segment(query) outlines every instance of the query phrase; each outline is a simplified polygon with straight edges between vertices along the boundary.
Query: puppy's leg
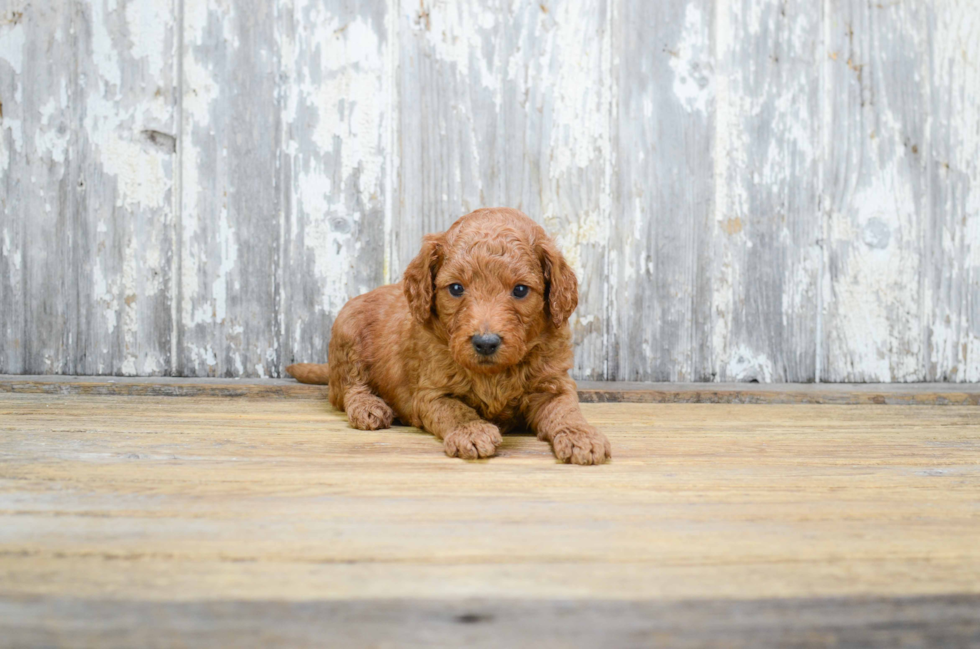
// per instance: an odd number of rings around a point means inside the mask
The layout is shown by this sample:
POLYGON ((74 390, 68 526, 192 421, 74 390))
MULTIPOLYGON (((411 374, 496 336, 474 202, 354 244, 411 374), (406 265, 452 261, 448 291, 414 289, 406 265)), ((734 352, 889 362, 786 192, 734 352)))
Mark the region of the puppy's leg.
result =
POLYGON ((342 329, 335 329, 334 336, 330 343, 329 392, 330 401, 336 407, 346 412, 350 424, 353 428, 363 430, 373 430, 389 428, 394 418, 394 411, 385 401, 371 391, 368 385, 367 373, 361 361, 356 339, 350 336, 342 329))
POLYGON ((422 395, 416 399, 416 409, 425 429, 444 441, 444 450, 448 456, 466 459, 474 459, 490 457, 496 454, 497 447, 502 443, 502 437, 497 426, 480 418, 476 411, 454 398, 443 396, 431 396, 422 395))
POLYGON ((568 379, 557 386, 550 384, 551 390, 533 393, 527 399, 526 418, 530 426, 536 433, 538 438, 549 442, 557 459, 566 462, 584 465, 601 464, 611 457, 611 447, 607 438, 588 423, 580 411, 575 383, 568 379))
POLYGON ((366 385, 356 385, 348 388, 344 399, 345 410, 351 426, 356 429, 365 430, 372 430, 385 429, 390 427, 394 418, 394 412, 383 399, 372 393, 366 385))

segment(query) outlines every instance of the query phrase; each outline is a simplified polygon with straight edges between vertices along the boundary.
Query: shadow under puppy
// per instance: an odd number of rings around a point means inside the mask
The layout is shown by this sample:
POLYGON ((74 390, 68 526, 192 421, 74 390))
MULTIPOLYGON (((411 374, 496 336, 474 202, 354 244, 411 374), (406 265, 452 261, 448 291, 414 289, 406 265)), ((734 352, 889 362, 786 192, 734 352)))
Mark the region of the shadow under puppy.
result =
POLYGON ((300 382, 329 384, 330 402, 345 411, 353 428, 368 430, 387 428, 395 418, 428 431, 444 441, 446 455, 470 459, 492 457, 502 441, 501 432, 526 426, 551 445, 557 459, 578 464, 600 464, 612 455, 608 439, 589 424, 580 411, 575 383, 568 375, 573 357, 568 319, 578 303, 577 278, 543 228, 516 209, 480 209, 460 218, 444 233, 425 235, 419 255, 407 266, 402 283, 384 286, 348 301, 333 324, 328 365, 294 364, 285 369, 300 382))

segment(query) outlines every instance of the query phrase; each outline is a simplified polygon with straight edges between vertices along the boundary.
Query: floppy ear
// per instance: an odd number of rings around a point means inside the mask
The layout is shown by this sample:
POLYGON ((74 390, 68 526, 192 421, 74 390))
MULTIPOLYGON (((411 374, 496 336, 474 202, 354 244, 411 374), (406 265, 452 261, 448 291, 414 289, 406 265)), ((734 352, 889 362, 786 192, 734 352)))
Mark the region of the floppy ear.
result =
POLYGON ((424 237, 422 247, 418 255, 410 262, 403 275, 404 291, 414 318, 421 324, 426 324, 432 316, 434 307, 435 277, 443 258, 442 241, 442 235, 430 234, 424 237))
POLYGON ((547 238, 538 242, 537 248, 546 283, 545 297, 552 322, 557 327, 563 326, 577 306, 578 302, 578 284, 576 276, 553 241, 547 238))

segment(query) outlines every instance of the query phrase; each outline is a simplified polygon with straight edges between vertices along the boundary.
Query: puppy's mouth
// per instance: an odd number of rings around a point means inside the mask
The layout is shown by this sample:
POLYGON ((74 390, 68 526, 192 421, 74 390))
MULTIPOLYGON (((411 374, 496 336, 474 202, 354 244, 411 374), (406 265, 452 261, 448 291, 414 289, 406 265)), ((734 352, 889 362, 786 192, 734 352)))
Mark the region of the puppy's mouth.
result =
POLYGON ((499 352, 489 356, 480 356, 474 355, 470 356, 469 363, 471 368, 479 372, 492 374, 505 369, 508 365, 505 360, 499 352))
POLYGON ((471 356, 471 362, 476 365, 482 368, 488 368, 496 366, 500 364, 499 354, 494 354, 489 356, 477 355, 471 356))

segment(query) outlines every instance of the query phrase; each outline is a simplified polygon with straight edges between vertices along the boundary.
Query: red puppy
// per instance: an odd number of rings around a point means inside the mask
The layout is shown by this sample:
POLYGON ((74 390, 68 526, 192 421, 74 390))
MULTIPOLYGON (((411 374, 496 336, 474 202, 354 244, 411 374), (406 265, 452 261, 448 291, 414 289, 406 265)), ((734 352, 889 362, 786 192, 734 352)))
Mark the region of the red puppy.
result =
POLYGON ((575 382, 567 375, 572 363, 571 335, 567 322, 578 302, 577 279, 546 231, 522 213, 509 208, 480 209, 460 218, 444 233, 426 235, 419 255, 410 263, 400 284, 385 286, 348 301, 333 324, 328 365, 296 364, 285 369, 301 382, 329 384, 330 403, 346 412, 352 427, 369 431, 389 427, 395 418, 428 431, 443 440, 446 454, 468 459, 491 457, 502 442, 501 432, 526 426, 550 443, 557 459, 578 464, 600 464, 612 455, 607 438, 586 422, 579 408, 575 382))

